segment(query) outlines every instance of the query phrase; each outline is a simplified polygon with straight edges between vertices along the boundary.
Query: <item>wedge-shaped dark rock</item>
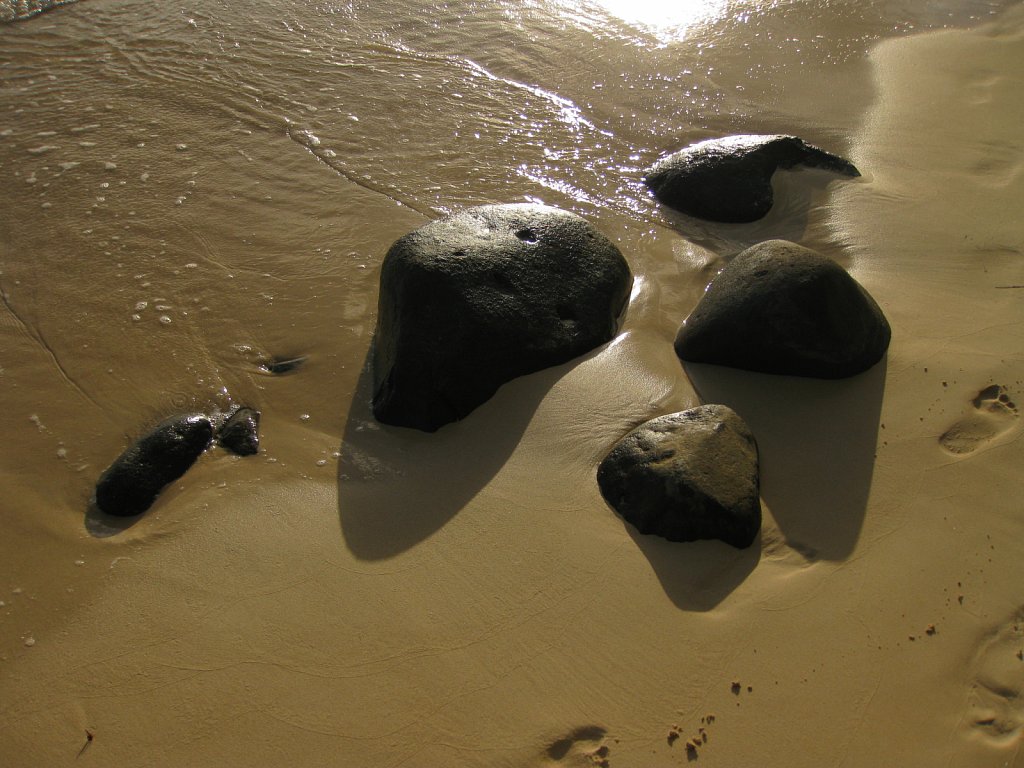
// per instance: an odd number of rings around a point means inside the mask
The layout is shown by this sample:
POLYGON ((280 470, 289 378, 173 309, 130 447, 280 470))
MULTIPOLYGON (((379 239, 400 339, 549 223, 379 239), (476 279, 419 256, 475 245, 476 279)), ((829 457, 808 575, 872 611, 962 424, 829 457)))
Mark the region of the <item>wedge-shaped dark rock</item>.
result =
POLYGON ((217 435, 217 440, 220 445, 230 451, 240 456, 246 456, 258 453, 259 447, 259 432, 260 411, 247 407, 241 407, 234 411, 219 429, 217 435))
POLYGON ((761 218, 767 214, 773 203, 771 179, 775 171, 800 165, 828 170, 848 176, 860 176, 859 171, 845 159, 808 144, 796 137, 783 135, 738 135, 698 142, 657 161, 645 177, 645 182, 660 202, 685 214, 706 220, 735 223, 750 222, 761 218))
POLYGON ((295 372, 303 366, 307 359, 304 355, 299 357, 277 357, 268 359, 259 363, 258 368, 263 372, 275 375, 283 375, 295 372))
POLYGON ((130 516, 142 513, 149 508, 166 485, 181 477, 210 444, 213 436, 213 427, 209 418, 203 415, 188 415, 164 421, 148 434, 134 443, 104 471, 97 483, 95 494, 95 506, 107 515, 130 516))
POLYGON ((475 207, 433 222, 399 239, 389 250, 382 266, 378 318, 373 353, 374 390, 373 411, 380 422, 431 431, 466 416, 510 379, 573 359, 612 339, 633 280, 627 264, 616 246, 578 215, 547 206, 520 204, 475 207))
POLYGON ((675 340, 675 351, 683 361, 716 364, 760 372, 830 379, 847 377, 863 372, 881 360, 888 347, 892 331, 884 315, 867 291, 836 263, 814 251, 786 241, 774 240, 760 243, 738 254, 713 280, 700 302, 682 325, 675 340))
POLYGON ((644 534, 654 534, 672 541, 692 541, 700 539, 719 539, 738 548, 749 547, 761 529, 757 443, 743 420, 727 406, 711 404, 659 417, 644 423, 620 440, 599 466, 597 480, 604 498, 622 517, 644 534))

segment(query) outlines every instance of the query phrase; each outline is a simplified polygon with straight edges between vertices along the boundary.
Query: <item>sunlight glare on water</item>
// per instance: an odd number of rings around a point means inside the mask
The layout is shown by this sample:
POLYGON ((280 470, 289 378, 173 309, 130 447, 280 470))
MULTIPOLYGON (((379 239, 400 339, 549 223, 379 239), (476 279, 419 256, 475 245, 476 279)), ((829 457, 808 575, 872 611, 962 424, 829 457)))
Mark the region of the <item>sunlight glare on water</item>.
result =
POLYGON ((677 40, 685 39, 690 29, 699 24, 706 23, 722 17, 737 6, 749 4, 724 0, 677 0, 670 2, 663 0, 553 0, 562 12, 575 19, 589 19, 595 10, 613 17, 651 35, 664 44, 677 40))

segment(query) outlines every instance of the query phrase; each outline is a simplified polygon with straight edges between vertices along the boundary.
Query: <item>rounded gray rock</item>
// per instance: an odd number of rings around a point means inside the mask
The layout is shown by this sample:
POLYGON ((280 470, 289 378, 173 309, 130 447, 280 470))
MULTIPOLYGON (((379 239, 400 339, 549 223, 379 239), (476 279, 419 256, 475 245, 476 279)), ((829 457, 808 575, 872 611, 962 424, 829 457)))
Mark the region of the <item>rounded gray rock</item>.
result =
POLYGON ((829 379, 851 377, 877 364, 887 351, 891 336, 891 329, 880 308, 866 290, 835 262, 814 251, 784 240, 762 242, 738 254, 713 280, 699 303, 679 329, 675 342, 676 353, 683 361, 715 364, 759 372, 829 379))
POLYGON ((758 534, 761 524, 757 443, 744 421, 727 406, 711 404, 651 419, 630 432, 615 445, 599 466, 597 480, 603 496, 613 509, 641 533, 657 535, 672 541, 692 541, 702 539, 718 539, 738 548, 750 547, 758 534))
POLYGON ((556 208, 530 204, 478 206, 432 222, 397 240, 385 256, 381 274, 378 319, 373 350, 373 413, 380 422, 430 431, 462 418, 491 397, 502 384, 514 378, 569 361, 612 339, 617 329, 617 320, 627 300, 633 277, 617 247, 580 216, 556 208))
POLYGON ((860 176, 859 171, 847 160, 806 143, 794 135, 754 135, 731 136, 703 141, 690 145, 657 161, 643 179, 659 201, 675 210, 701 219, 731 223, 741 223, 754 221, 766 215, 773 205, 772 175, 778 168, 785 169, 800 165, 828 170, 851 177, 860 176))

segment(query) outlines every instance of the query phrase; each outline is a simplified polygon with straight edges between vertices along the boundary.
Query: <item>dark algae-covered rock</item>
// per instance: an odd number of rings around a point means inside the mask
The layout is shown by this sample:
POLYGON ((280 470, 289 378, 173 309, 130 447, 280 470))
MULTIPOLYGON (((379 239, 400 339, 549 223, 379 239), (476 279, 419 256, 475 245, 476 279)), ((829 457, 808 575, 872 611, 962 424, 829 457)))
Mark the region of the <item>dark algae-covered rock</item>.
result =
POLYGON ((778 168, 787 169, 799 165, 827 170, 851 177, 860 176, 859 171, 845 159, 808 144, 796 137, 783 135, 739 135, 698 142, 665 157, 655 163, 644 180, 657 199, 665 205, 690 216, 718 222, 739 223, 755 221, 766 215, 773 204, 771 177, 778 168))
POLYGON ((379 311, 373 351, 374 415, 380 422, 431 431, 464 417, 492 396, 502 384, 514 378, 569 361, 612 339, 617 329, 617 319, 627 300, 632 281, 629 267, 617 247, 580 216, 554 208, 530 204, 476 206, 433 222, 397 240, 385 256, 380 281, 379 311))
POLYGON ((98 480, 95 493, 95 505, 102 513, 118 516, 130 516, 140 514, 149 508, 165 486, 182 476, 211 443, 213 435, 213 425, 206 415, 188 415, 167 420, 125 450, 104 472, 98 480))
POLYGON ((750 547, 760 530, 761 520, 757 443, 743 420, 727 406, 711 404, 655 418, 637 427, 616 444, 599 466, 597 480, 603 496, 613 509, 642 534, 652 534, 677 542, 717 538, 737 548, 750 547))
POLYGON ((762 242, 738 254, 713 280, 702 299, 680 328, 675 341, 675 351, 682 361, 714 364, 767 373, 831 379, 853 376, 877 364, 887 351, 892 331, 883 313, 867 291, 836 263, 814 251, 786 241, 776 240, 762 242))
POLYGON ((258 453, 259 447, 259 430, 260 411, 247 407, 241 407, 234 411, 219 429, 217 435, 217 441, 224 448, 240 456, 246 456, 258 453))

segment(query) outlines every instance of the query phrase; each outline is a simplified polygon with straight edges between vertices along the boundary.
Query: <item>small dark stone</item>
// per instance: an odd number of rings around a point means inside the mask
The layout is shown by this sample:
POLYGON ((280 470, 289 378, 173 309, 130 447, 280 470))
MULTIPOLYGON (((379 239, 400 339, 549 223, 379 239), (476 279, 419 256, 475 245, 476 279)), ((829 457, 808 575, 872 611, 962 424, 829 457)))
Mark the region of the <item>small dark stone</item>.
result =
POLYGON ((783 135, 739 135, 698 142, 657 161, 643 180, 660 202, 685 214, 706 220, 735 223, 755 221, 766 215, 773 204, 771 178, 775 171, 801 165, 828 170, 851 177, 860 176, 859 171, 845 159, 808 144, 796 137, 783 135))
POLYGON ((700 302, 682 325, 675 340, 675 350, 683 361, 715 364, 759 372, 830 379, 853 376, 875 365, 885 355, 892 333, 884 314, 866 290, 835 262, 814 251, 786 241, 774 240, 760 243, 738 254, 713 280, 700 302))
POLYGON ((181 477, 210 444, 213 436, 213 425, 208 417, 196 414, 178 417, 162 422, 151 432, 134 443, 106 469, 98 480, 95 493, 95 504, 102 513, 118 516, 130 516, 140 514, 149 508, 166 485, 181 477))
POLYGON ((268 373, 276 375, 281 375, 294 372, 300 368, 308 359, 304 356, 288 358, 275 358, 261 362, 259 368, 268 373))
POLYGON ((612 339, 632 282, 630 270, 616 246, 578 215, 547 206, 519 204, 474 207, 431 223, 399 239, 389 250, 382 267, 378 318, 373 351, 374 390, 373 411, 380 422, 430 431, 463 418, 493 395, 502 384, 514 378, 569 361, 612 339))
POLYGON ((616 444, 599 466, 596 480, 606 501, 642 534, 653 534, 677 542, 717 538, 739 549, 750 546, 760 530, 761 515, 757 445, 744 421, 727 406, 711 404, 655 418, 637 427, 616 444))
POLYGON ((258 432, 260 416, 260 411, 247 407, 241 407, 232 413, 219 430, 217 438, 220 445, 230 451, 240 456, 246 456, 258 453, 259 447, 259 436, 258 432))

